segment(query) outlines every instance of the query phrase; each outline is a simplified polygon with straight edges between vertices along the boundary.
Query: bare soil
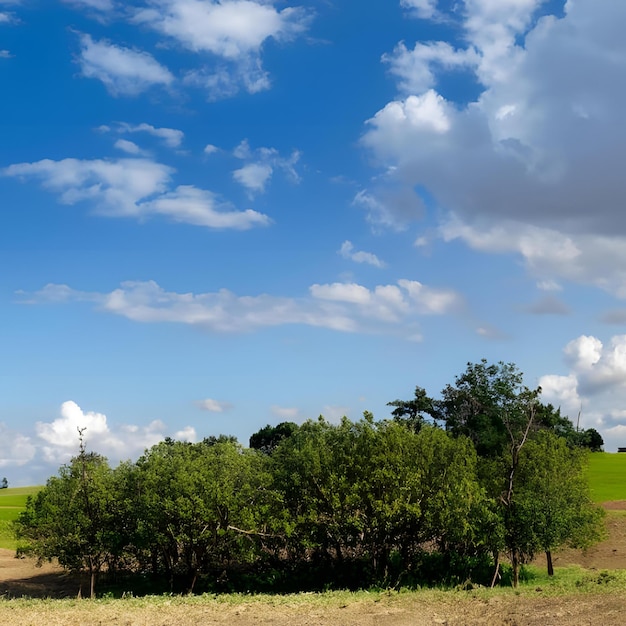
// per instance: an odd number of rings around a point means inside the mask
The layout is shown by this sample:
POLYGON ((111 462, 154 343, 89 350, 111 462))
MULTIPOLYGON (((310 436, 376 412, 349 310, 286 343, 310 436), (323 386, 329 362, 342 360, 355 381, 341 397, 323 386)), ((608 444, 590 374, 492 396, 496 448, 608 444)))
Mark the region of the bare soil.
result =
MULTIPOLYGON (((43 626, 83 626, 111 624, 121 626, 189 626, 193 625, 272 626, 421 626, 437 624, 453 626, 467 625, 502 626, 609 626, 626 624, 626 593, 612 592, 585 593, 547 597, 540 588, 530 593, 506 593, 490 596, 465 592, 439 594, 436 598, 431 594, 393 594, 363 599, 306 604, 289 600, 279 603, 242 600, 240 604, 228 604, 214 600, 190 602, 174 598, 169 605, 139 601, 85 602, 64 604, 0 602, 0 624, 43 626)), ((0 550, 0 596, 11 598, 25 596, 33 598, 76 598, 79 584, 54 564, 45 564, 39 568, 31 559, 16 559, 13 551, 0 550)), ((577 564, 590 570, 626 569, 626 514, 607 515, 608 539, 586 552, 566 550, 555 554, 555 567, 577 564)), ((626 500, 605 505, 608 510, 626 510, 626 500)))

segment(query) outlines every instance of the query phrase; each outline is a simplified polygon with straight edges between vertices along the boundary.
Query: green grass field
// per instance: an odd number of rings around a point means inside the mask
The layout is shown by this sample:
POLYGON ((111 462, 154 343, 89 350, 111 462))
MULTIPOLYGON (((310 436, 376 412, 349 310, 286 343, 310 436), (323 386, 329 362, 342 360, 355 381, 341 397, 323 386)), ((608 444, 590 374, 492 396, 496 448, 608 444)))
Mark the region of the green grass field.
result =
POLYGON ((626 500, 626 453, 594 453, 590 455, 589 468, 589 480, 591 493, 595 502, 603 502, 617 500, 626 500))
POLYGON ((12 525, 12 521, 16 519, 25 506, 27 497, 37 492, 41 487, 21 487, 19 488, 10 488, 0 490, 0 548, 11 549, 16 549, 16 542, 13 535, 12 525))

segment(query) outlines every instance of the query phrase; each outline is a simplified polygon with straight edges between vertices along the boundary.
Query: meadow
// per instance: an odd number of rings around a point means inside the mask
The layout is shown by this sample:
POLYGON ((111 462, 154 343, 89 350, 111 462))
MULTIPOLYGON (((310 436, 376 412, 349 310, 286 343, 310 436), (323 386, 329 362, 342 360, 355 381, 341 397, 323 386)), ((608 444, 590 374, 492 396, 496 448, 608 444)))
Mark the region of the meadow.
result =
POLYGON ((601 503, 611 501, 626 500, 626 453, 595 453, 590 455, 588 472, 591 495, 595 502, 601 503))
POLYGON ((12 523, 24 508, 26 504, 27 497, 37 492, 41 488, 36 486, 34 487, 29 487, 9 488, 0 490, 0 548, 9 549, 15 549, 17 544, 13 534, 12 523))

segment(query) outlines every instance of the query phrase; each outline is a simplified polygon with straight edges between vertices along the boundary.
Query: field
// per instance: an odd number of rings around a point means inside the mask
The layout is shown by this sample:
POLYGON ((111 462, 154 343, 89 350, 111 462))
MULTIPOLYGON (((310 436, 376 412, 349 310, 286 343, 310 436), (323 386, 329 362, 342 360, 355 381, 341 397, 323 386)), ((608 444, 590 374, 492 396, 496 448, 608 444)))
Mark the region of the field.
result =
POLYGON ((13 536, 12 525, 12 521, 16 519, 25 506, 27 497, 37 492, 41 487, 22 487, 20 488, 10 488, 0 490, 0 548, 9 549, 15 549, 16 542, 13 536))
POLYGON ((0 571, 0 602, 0 623, 39 626, 84 626, 107 624, 142 626, 190 626, 196 624, 246 626, 258 625, 417 626, 435 624, 458 625, 559 626, 583 624, 609 626, 625 623, 626 610, 626 454, 594 454, 591 459, 589 477, 593 497, 607 509, 607 540, 585 552, 565 550, 555 554, 556 575, 552 580, 546 576, 544 558, 539 558, 526 570, 527 578, 518 589, 425 590, 408 592, 380 591, 351 593, 338 592, 276 596, 213 595, 194 597, 166 596, 139 598, 76 600, 77 583, 52 563, 37 569, 32 561, 14 558, 15 542, 10 533, 10 523, 24 506, 27 497, 39 488, 9 489, 0 491, 0 547, 0 571))
POLYGON ((596 453, 590 455, 589 472, 589 481, 591 493, 594 500, 601 503, 611 501, 626 500, 626 453, 596 453))

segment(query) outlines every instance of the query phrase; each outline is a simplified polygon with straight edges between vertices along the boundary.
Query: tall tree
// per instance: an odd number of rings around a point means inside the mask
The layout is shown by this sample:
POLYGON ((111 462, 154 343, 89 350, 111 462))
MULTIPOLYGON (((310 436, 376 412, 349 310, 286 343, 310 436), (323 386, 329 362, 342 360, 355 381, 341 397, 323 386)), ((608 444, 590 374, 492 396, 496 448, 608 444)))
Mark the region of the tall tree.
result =
POLYGON ((544 551, 546 555, 548 574, 553 575, 552 551, 564 545, 579 548, 585 548, 601 539, 604 533, 603 519, 604 511, 591 500, 585 470, 587 455, 582 449, 568 447, 565 440, 547 432, 542 432, 525 446, 521 453, 514 502, 520 519, 524 526, 527 540, 527 552, 531 554, 536 549, 544 551))
POLYGON ((111 537, 117 522, 114 513, 115 493, 112 487, 112 473, 105 458, 99 455, 86 452, 81 431, 80 454, 60 468, 58 476, 50 478, 43 489, 34 496, 29 496, 25 508, 16 521, 16 535, 27 542, 22 545, 21 552, 35 556, 40 560, 58 559, 60 565, 73 572, 89 574, 90 597, 95 597, 96 579, 106 561, 111 557, 111 537))

